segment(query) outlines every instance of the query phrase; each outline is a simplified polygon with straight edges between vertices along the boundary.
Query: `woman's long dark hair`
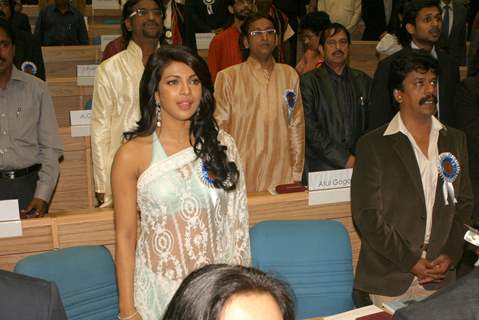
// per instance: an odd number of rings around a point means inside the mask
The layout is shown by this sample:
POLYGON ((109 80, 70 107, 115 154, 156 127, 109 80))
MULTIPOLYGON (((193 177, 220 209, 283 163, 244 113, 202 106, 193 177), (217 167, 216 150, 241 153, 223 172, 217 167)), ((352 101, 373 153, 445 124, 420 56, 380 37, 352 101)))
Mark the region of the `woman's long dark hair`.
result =
POLYGON ((215 264, 205 266, 194 271, 184 279, 168 306, 164 316, 162 320, 218 320, 225 306, 233 295, 250 294, 267 294, 271 295, 277 304, 281 312, 283 320, 295 320, 295 309, 294 300, 292 292, 287 284, 257 269, 241 266, 231 266, 223 264, 215 264))
POLYGON ((156 130, 157 122, 155 92, 159 90, 159 82, 166 67, 173 62, 179 62, 188 65, 196 74, 202 85, 202 95, 199 107, 191 119, 190 134, 190 142, 196 155, 203 161, 216 188, 221 188, 227 191, 232 190, 236 187, 239 174, 236 164, 228 160, 225 152, 226 146, 220 144, 218 140, 218 127, 213 115, 215 108, 215 102, 210 74, 206 63, 203 59, 186 47, 178 46, 164 46, 156 51, 150 58, 141 79, 140 86, 140 105, 141 117, 135 130, 124 134, 126 141, 138 136, 149 136, 156 130))

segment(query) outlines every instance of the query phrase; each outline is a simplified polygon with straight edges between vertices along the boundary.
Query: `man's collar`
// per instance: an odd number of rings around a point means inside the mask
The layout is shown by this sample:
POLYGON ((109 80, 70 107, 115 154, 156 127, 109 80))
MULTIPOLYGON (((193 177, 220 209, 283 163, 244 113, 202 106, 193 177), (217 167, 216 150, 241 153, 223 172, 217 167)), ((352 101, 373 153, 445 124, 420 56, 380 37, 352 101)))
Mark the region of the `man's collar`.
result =
MULTIPOLYGON (((396 114, 390 122, 387 127, 384 133, 383 132, 383 136, 391 135, 395 134, 399 132, 406 134, 409 132, 400 115, 400 112, 397 112, 396 114)), ((446 127, 438 120, 438 119, 433 116, 431 116, 432 120, 432 123, 431 130, 438 131, 446 127)))
MULTIPOLYGON (((255 58, 251 56, 249 56, 246 61, 253 69, 263 69, 263 68, 260 62, 255 58)), ((273 69, 274 67, 275 61, 273 57, 273 69)))
POLYGON ((347 65, 345 65, 341 73, 342 74, 337 74, 335 70, 330 66, 329 66, 327 62, 324 63, 325 68, 330 75, 340 78, 342 78, 346 77, 348 73, 348 69, 347 65))
MULTIPOLYGON (((437 50, 436 52, 435 45, 433 45, 432 50, 430 52, 431 56, 435 58, 436 59, 438 59, 437 50)), ((412 39, 410 46, 411 44, 411 48, 416 49, 422 49, 420 48, 415 44, 413 40, 412 39)))
MULTIPOLYGON (((453 1, 449 1, 451 2, 448 4, 450 12, 451 11, 453 11, 453 6, 454 8, 453 1)), ((445 9, 443 8, 447 5, 442 1, 440 1, 440 6, 443 11, 445 9)))
POLYGON ((26 76, 25 72, 22 71, 16 68, 16 66, 13 66, 12 70, 11 79, 12 80, 25 81, 26 76))
MULTIPOLYGON (((64 12, 69 13, 67 12, 73 13, 73 9, 72 9, 71 5, 68 5, 68 7, 66 11, 64 12)), ((54 10, 57 11, 61 13, 60 9, 55 5, 57 4, 53 4, 54 10)))

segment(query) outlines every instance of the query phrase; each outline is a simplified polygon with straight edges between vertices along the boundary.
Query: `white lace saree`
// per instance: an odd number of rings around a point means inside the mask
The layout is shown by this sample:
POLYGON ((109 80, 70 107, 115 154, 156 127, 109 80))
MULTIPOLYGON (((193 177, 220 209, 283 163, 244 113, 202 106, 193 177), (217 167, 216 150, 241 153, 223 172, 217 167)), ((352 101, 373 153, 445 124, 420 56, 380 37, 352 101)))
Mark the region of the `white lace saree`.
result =
POLYGON ((235 162, 240 172, 240 177, 235 190, 229 192, 207 186, 200 178, 200 161, 194 153, 192 147, 167 157, 155 135, 153 141, 153 161, 149 168, 140 176, 137 186, 138 205, 141 212, 140 235, 137 243, 134 287, 136 308, 145 320, 160 320, 171 298, 181 282, 189 273, 206 264, 221 263, 250 265, 249 229, 246 192, 241 164, 234 140, 221 130, 218 138, 227 148, 228 159, 235 162))

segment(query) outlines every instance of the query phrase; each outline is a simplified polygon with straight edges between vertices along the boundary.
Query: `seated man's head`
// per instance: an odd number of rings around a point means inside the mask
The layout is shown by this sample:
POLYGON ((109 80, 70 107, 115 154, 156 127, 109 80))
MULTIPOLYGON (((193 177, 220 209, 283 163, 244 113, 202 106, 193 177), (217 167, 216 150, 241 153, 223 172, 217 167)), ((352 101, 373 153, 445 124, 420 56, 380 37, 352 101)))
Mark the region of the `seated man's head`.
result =
POLYGON ((420 48, 428 50, 431 50, 433 46, 440 38, 442 25, 442 15, 439 1, 433 0, 413 0, 415 1, 410 1, 404 4, 403 11, 403 17, 402 28, 405 28, 407 34, 409 34, 410 39, 420 48))
POLYGON ((285 284, 271 276, 256 269, 242 266, 232 266, 221 264, 206 266, 191 273, 182 283, 169 304, 163 320, 261 320, 265 319, 274 320, 294 320, 295 316, 293 299, 289 290, 285 284))
POLYGON ((15 39, 13 30, 9 22, 2 18, 0 18, 0 76, 11 71, 13 64, 14 53, 15 47, 15 39))
POLYGON ((439 69, 439 64, 437 60, 431 56, 429 52, 422 49, 403 52, 396 58, 392 61, 390 70, 389 81, 389 85, 392 90, 394 101, 399 104, 400 110, 403 120, 413 118, 417 120, 427 120, 436 112, 437 96, 437 81, 439 69))
POLYGON ((6 20, 10 20, 12 15, 14 12, 14 1, 12 0, 0 0, 0 12, 2 12, 3 13, 6 20))
POLYGON ((329 16, 326 12, 322 11, 307 13, 302 19, 300 23, 300 28, 302 35, 303 41, 306 49, 309 49, 315 51, 319 51, 319 39, 320 35, 324 28, 331 24, 329 16))
POLYGON ((256 9, 254 0, 230 0, 230 4, 228 5, 228 9, 230 13, 234 15, 235 18, 241 21, 243 21, 256 9))
POLYGON ((333 23, 325 28, 321 35, 319 40, 320 44, 319 49, 324 59, 325 63, 329 66, 334 69, 342 70, 347 63, 349 58, 351 39, 350 35, 347 29, 342 25, 338 23, 333 23))
POLYGON ((257 13, 254 13, 245 20, 241 27, 241 37, 243 46, 247 51, 247 56, 250 56, 260 61, 265 61, 273 58, 273 53, 277 47, 278 39, 278 32, 271 18, 265 15, 257 13))
POLYGON ((163 27, 164 9, 161 0, 128 0, 124 5, 122 11, 122 33, 126 43, 130 40, 133 40, 138 43, 150 40, 158 40, 163 32, 163 27))

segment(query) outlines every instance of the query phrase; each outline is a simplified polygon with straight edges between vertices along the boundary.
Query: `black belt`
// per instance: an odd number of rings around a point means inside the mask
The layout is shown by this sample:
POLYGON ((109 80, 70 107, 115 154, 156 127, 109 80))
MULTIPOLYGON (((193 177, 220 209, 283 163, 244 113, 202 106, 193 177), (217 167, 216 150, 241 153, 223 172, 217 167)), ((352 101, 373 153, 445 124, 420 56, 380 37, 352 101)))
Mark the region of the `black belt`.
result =
POLYGON ((41 164, 36 164, 26 168, 22 169, 10 170, 0 170, 0 179, 7 179, 12 180, 16 178, 22 177, 34 172, 38 172, 41 167, 41 164))

